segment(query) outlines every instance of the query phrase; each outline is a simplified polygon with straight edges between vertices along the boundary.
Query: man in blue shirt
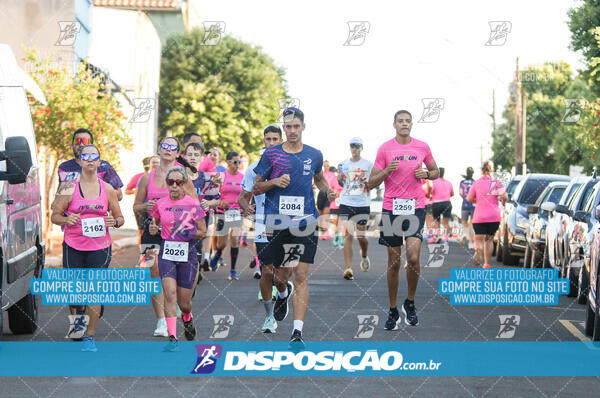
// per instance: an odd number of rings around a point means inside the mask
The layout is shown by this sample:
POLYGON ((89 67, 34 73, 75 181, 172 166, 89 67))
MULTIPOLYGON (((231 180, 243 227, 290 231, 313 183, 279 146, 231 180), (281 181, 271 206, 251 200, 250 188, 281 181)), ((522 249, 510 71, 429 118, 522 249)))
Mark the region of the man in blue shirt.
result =
MULTIPOLYGON (((266 234, 264 220, 265 198, 265 194, 258 195, 254 196, 255 205, 251 205, 250 203, 254 186, 256 182, 256 174, 253 169, 259 164, 258 160, 249 166, 244 176, 242 183, 242 192, 239 196, 238 203, 247 216, 255 212, 254 235, 255 252, 258 259, 256 266, 255 278, 260 278, 260 290, 266 289, 272 292, 273 278, 273 266, 265 267, 265 261, 269 261, 268 250, 268 240, 266 234), (261 274, 261 264, 263 269, 261 274)), ((264 130, 264 134, 263 141, 266 148, 281 144, 282 140, 282 132, 279 126, 275 125, 268 125, 264 130)), ((275 333, 277 327, 277 323, 273 315, 273 303, 272 299, 266 300, 262 300, 262 293, 260 298, 263 302, 266 312, 266 318, 263 326, 261 330, 265 333, 275 333)), ((262 149, 261 154, 265 151, 262 149)))
MULTIPOLYGON (((293 298, 294 312, 293 330, 290 343, 291 349, 303 349, 302 331, 309 297, 307 280, 309 265, 313 263, 318 241, 316 230, 318 214, 315 204, 313 188, 313 180, 319 189, 327 192, 329 201, 335 200, 336 194, 329 186, 322 173, 323 156, 319 150, 302 143, 302 133, 305 128, 303 111, 296 108, 287 108, 283 113, 283 129, 286 134, 286 142, 266 149, 254 171, 257 175, 253 191, 255 195, 265 193, 265 224, 269 243, 265 255, 265 266, 275 266, 274 279, 278 291, 273 311, 275 321, 282 321, 288 314, 288 300, 295 288, 296 293, 293 298), (294 284, 287 282, 293 270, 294 284)), ((271 299, 271 289, 260 287, 264 302, 271 299)))

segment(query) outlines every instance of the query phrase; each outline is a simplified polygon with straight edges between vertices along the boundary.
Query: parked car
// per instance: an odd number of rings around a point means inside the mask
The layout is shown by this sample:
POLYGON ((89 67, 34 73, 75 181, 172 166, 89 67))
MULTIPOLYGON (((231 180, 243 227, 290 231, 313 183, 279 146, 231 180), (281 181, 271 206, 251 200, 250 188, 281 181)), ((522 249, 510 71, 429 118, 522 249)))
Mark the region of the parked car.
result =
POLYGON ((576 275, 576 284, 577 288, 576 292, 577 300, 581 305, 586 303, 589 284, 589 270, 590 248, 594 226, 599 222, 595 214, 595 209, 600 203, 600 180, 594 186, 592 191, 586 201, 582 210, 576 211, 573 215, 573 224, 571 233, 568 237, 569 255, 567 259, 567 275, 571 281, 576 275))
MULTIPOLYGON (((591 238, 590 245, 589 268, 589 286, 587 298, 587 306, 584 331, 586 335, 591 336, 593 341, 600 341, 600 316, 599 311, 600 299, 599 295, 600 283, 600 223, 596 222, 590 232, 591 238)), ((600 205, 597 205, 594 210, 594 220, 600 220, 600 205)))
POLYGON ((529 223, 526 232, 526 241, 527 243, 523 263, 523 267, 547 267, 548 256, 546 250, 546 228, 550 212, 542 208, 542 204, 555 204, 559 201, 568 185, 565 181, 557 181, 549 184, 544 190, 534 205, 527 207, 526 211, 529 215, 529 223))
POLYGON ((546 230, 547 258, 547 265, 554 268, 561 269, 562 250, 564 239, 563 219, 567 217, 568 209, 571 204, 576 198, 580 187, 592 178, 588 176, 573 177, 557 204, 547 203, 542 203, 542 208, 551 213, 548 221, 546 230), (561 209, 561 212, 557 211, 556 208, 561 209))
POLYGON ((580 233, 579 229, 575 230, 575 226, 577 222, 573 217, 575 213, 583 211, 589 198, 591 196, 595 186, 600 180, 594 177, 587 177, 586 182, 580 186, 566 208, 557 206, 555 212, 562 213, 563 215, 560 220, 559 228, 562 234, 562 241, 557 241, 557 253, 560 263, 560 272, 561 277, 570 279, 570 290, 569 297, 577 297, 579 274, 583 262, 578 261, 578 253, 572 254, 570 239, 574 236, 574 233, 580 233))
POLYGON ((527 206, 533 205, 539 197, 548 184, 555 181, 569 181, 570 177, 561 175, 549 174, 529 174, 522 179, 516 187, 509 202, 507 202, 502 214, 499 230, 499 245, 496 258, 505 265, 518 265, 520 258, 524 257, 526 245, 525 231, 529 222, 529 218, 526 210, 527 206))
POLYGON ((37 327, 37 301, 30 291, 30 281, 32 277, 40 275, 44 264, 45 250, 42 237, 42 216, 36 145, 27 97, 24 89, 22 76, 12 51, 8 45, 0 43, 0 301, 2 310, 0 314, 0 336, 3 331, 5 314, 7 316, 9 329, 15 334, 33 333, 37 327))

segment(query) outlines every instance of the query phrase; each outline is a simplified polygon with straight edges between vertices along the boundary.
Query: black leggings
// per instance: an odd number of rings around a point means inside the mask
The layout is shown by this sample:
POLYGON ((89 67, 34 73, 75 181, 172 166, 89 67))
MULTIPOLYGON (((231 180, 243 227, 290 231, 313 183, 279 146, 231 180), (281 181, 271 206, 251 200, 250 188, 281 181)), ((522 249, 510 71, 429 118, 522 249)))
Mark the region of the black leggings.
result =
POLYGON ((82 251, 72 248, 63 241, 63 268, 107 268, 111 262, 112 252, 111 246, 107 247, 108 248, 92 251, 82 251))

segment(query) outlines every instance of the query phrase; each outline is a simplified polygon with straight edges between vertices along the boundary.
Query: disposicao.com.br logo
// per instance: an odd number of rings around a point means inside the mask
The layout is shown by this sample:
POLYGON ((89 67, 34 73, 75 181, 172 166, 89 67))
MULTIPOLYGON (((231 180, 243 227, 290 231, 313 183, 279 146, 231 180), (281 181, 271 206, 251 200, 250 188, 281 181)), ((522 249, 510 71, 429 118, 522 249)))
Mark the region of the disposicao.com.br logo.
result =
POLYGON ((344 351, 338 350, 326 350, 316 351, 308 350, 297 352, 286 350, 219 350, 203 345, 198 351, 198 360, 192 374, 202 374, 213 373, 217 375, 234 374, 238 373, 247 375, 253 371, 263 373, 275 372, 280 375, 286 374, 309 373, 323 373, 328 375, 343 374, 365 374, 412 371, 438 371, 442 363, 431 359, 421 362, 407 362, 399 351, 374 349, 344 351), (222 363, 215 373, 216 360, 217 356, 222 363), (207 368, 202 365, 210 362, 211 366, 207 368), (218 350, 219 355, 215 355, 218 350))

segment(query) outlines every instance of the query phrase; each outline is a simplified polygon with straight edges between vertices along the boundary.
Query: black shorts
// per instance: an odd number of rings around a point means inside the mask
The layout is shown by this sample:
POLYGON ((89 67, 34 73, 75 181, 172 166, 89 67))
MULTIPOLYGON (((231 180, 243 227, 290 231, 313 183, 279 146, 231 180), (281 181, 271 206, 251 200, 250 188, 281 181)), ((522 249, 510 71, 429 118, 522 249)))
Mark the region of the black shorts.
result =
POLYGON ((470 215, 471 220, 472 220, 474 212, 474 208, 468 209, 468 208, 466 209, 462 209, 461 212, 461 221, 466 222, 468 221, 470 215))
POLYGON ((402 246, 404 242, 403 231, 411 233, 405 237, 414 237, 423 240, 422 232, 425 221, 425 209, 421 208, 415 210, 415 215, 393 215, 392 211, 384 209, 382 210, 380 226, 380 233, 379 244, 389 247, 395 247, 402 246), (401 221, 401 228, 394 228, 395 222, 397 227, 401 221), (419 223, 416 225, 411 225, 411 220, 419 223), (395 220, 399 217, 399 221, 395 220))
POLYGON ((434 218, 434 219, 438 219, 442 214, 444 218, 451 218, 451 215, 452 205, 450 201, 445 201, 443 202, 437 202, 432 204, 432 214, 434 218))
MULTIPOLYGON (((273 264, 275 268, 284 267, 293 267, 295 261, 313 264, 318 242, 318 236, 313 232, 306 236, 300 236, 291 233, 290 229, 281 229, 277 230, 272 230, 267 233, 268 242, 268 249, 265 254, 266 256, 264 264, 273 264)), ((304 228, 296 228, 295 231, 302 233, 308 229, 314 231, 316 226, 310 225, 304 228)))
POLYGON ((257 256, 261 264, 273 264, 274 261, 269 248, 269 243, 267 242, 255 242, 257 256))
POLYGON ((432 215, 432 204, 429 204, 425 206, 425 210, 426 214, 431 215, 432 215))
POLYGON ((112 252, 111 246, 104 249, 89 251, 80 251, 69 246, 63 241, 63 268, 107 268, 111 262, 112 252))
POLYGON ((329 205, 330 201, 328 200, 327 193, 326 191, 319 191, 317 197, 317 209, 321 212, 324 208, 329 207, 329 205))
POLYGON ((477 235, 489 235, 493 236, 495 234, 499 227, 500 223, 498 222, 485 222, 483 223, 474 223, 472 224, 474 232, 477 235))
POLYGON ((353 221, 357 224, 362 226, 366 225, 369 218, 370 211, 370 207, 368 206, 361 207, 349 206, 340 203, 338 214, 346 219, 353 221))
POLYGON ((331 208, 330 206, 330 211, 329 213, 333 215, 337 215, 341 214, 339 212, 339 208, 331 208))

